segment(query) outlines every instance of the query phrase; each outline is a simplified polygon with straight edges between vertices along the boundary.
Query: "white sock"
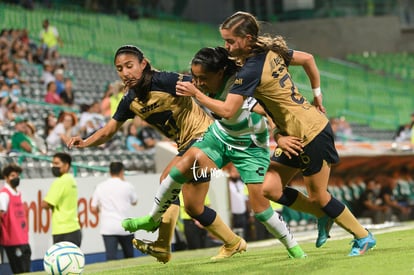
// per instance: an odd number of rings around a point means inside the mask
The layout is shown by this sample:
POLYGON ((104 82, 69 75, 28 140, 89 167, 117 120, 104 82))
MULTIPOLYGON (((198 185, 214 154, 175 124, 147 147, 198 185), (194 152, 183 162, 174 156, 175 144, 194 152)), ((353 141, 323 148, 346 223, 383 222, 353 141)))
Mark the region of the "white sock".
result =
POLYGON ((176 182, 168 175, 161 183, 158 189, 154 199, 154 203, 152 208, 149 214, 155 221, 159 221, 165 212, 174 200, 176 200, 182 188, 182 184, 176 182))
POLYGON ((297 243, 283 219, 275 210, 274 213, 267 221, 262 222, 268 231, 274 236, 287 248, 291 248, 299 244, 297 243))

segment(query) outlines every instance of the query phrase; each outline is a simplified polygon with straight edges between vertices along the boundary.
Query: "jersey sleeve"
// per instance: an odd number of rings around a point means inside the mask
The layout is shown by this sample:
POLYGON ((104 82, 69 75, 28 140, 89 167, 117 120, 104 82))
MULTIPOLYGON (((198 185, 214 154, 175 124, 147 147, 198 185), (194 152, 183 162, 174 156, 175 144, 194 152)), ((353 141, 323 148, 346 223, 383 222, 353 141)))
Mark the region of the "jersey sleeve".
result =
POLYGON ((240 70, 236 75, 236 78, 233 85, 230 90, 229 93, 237 94, 245 96, 252 97, 256 88, 260 83, 261 75, 264 62, 266 54, 260 54, 250 58, 246 60, 246 62, 240 70))
POLYGON ((57 180, 55 180, 52 184, 47 194, 44 199, 47 203, 53 206, 53 207, 57 205, 64 191, 64 190, 57 180))
MULTIPOLYGON (((293 57, 294 51, 293 49, 289 49, 288 52, 288 54, 292 60, 293 57)), ((289 62, 286 60, 285 59, 286 66, 289 66, 290 64, 290 62, 289 62)))
POLYGON ((252 111, 254 107, 258 103, 256 99, 252 97, 250 97, 246 99, 246 104, 249 111, 252 112, 252 111))
POLYGON ((176 96, 176 83, 179 81, 191 81, 191 76, 172 72, 159 72, 155 74, 154 73, 151 90, 156 91, 164 91, 175 96, 176 96))
POLYGON ((130 105, 132 102, 135 96, 133 90, 129 90, 123 97, 119 103, 115 112, 112 118, 117 121, 122 122, 127 121, 125 120, 131 119, 135 117, 135 113, 130 109, 130 105))

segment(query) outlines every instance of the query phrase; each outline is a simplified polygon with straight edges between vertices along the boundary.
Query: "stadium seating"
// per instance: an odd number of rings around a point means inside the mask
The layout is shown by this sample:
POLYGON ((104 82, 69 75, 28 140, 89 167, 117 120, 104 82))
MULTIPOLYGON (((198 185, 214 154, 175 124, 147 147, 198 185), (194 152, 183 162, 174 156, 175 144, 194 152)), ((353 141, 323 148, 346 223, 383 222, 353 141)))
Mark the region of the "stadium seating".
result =
MULTIPOLYGON (((200 24, 193 24, 174 18, 163 19, 143 18, 137 21, 130 21, 126 15, 111 16, 70 10, 37 9, 31 12, 15 6, 1 4, 0 23, 5 26, 14 26, 28 29, 32 39, 37 41, 43 18, 49 18, 52 24, 56 26, 61 34, 64 44, 61 53, 66 56, 76 56, 79 62, 83 70, 78 70, 78 65, 74 65, 73 73, 77 79, 79 74, 87 74, 89 70, 82 65, 82 58, 102 64, 112 64, 114 51, 122 44, 135 44, 142 48, 154 67, 161 70, 188 71, 190 58, 201 47, 222 45, 223 43, 215 26, 200 24)), ((346 116, 348 121, 367 125, 372 128, 394 131, 398 125, 406 123, 414 105, 414 99, 409 92, 414 90, 413 73, 413 55, 405 53, 381 55, 360 53, 360 55, 348 55, 348 61, 316 58, 321 71, 322 87, 325 96, 324 100, 329 116, 346 116), (398 80, 394 75, 399 75, 398 80)), ((308 98, 312 98, 309 81, 301 68, 291 67, 293 79, 308 98)), ((88 77, 85 81, 79 80, 78 86, 88 92, 81 101, 87 101, 92 99, 87 95, 96 91, 95 87, 106 82, 88 77)))

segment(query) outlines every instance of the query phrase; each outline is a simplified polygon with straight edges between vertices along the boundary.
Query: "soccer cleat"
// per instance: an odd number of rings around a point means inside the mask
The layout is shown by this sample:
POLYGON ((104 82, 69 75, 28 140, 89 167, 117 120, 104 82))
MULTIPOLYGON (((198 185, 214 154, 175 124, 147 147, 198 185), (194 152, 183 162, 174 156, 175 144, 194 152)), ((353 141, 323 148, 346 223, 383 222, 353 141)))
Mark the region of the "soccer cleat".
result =
POLYGON ((137 239, 133 239, 132 243, 138 250, 145 254, 151 255, 157 259, 157 261, 165 264, 166 263, 171 259, 171 253, 169 247, 167 248, 159 246, 158 247, 157 241, 153 242, 147 242, 137 239))
POLYGON ((126 230, 124 231, 128 231, 132 233, 137 231, 138 230, 145 230, 150 232, 154 232, 159 226, 160 223, 153 220, 151 216, 148 215, 146 216, 135 218, 128 218, 122 221, 122 227, 126 230))
POLYGON ((331 229, 334 222, 335 221, 331 218, 327 216, 322 216, 324 217, 319 218, 317 222, 318 230, 318 236, 315 245, 318 248, 325 244, 328 238, 330 238, 330 237, 329 233, 331 229))
POLYGON ((348 256, 359 256, 365 254, 365 252, 369 250, 374 248, 376 245, 376 241, 372 234, 369 232, 367 233, 369 233, 367 237, 352 240, 351 243, 353 243, 353 245, 350 252, 348 256))
POLYGON ((225 245, 221 246, 218 255, 215 256, 210 259, 213 260, 219 260, 231 257, 232 256, 237 253, 241 253, 246 251, 247 247, 247 245, 246 241, 242 238, 238 237, 240 239, 232 246, 228 247, 225 245))
POLYGON ((289 258, 299 259, 302 258, 306 258, 307 256, 306 254, 299 245, 297 245, 295 246, 286 250, 288 250, 288 254, 289 258))

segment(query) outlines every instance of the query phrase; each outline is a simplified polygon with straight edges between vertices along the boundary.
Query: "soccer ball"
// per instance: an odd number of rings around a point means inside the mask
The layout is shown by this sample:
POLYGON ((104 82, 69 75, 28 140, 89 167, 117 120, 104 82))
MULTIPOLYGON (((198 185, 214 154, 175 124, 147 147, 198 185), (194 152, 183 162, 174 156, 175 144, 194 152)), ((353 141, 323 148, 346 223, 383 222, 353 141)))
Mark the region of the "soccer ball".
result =
POLYGON ((76 245, 70 242, 64 241, 66 242, 60 242, 53 245, 49 248, 45 254, 43 263, 44 269, 48 274, 55 275, 62 275, 81 274, 83 271, 85 263, 85 257, 83 253, 80 248, 76 245))

